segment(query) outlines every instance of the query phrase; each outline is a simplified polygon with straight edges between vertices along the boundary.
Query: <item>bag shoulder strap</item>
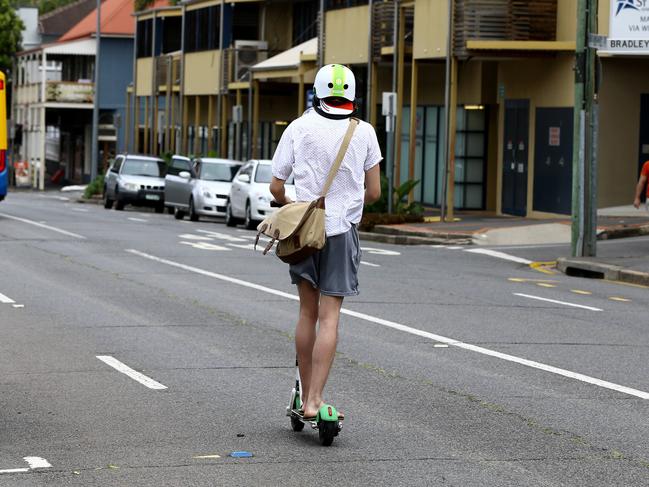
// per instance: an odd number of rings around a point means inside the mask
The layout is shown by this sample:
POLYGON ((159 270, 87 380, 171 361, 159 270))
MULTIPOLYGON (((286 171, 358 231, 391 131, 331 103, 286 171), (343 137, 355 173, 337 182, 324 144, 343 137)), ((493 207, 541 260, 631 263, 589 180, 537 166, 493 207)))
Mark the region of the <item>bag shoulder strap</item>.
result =
POLYGON ((338 153, 333 165, 330 171, 322 193, 320 197, 324 198, 328 192, 339 169, 343 159, 346 153, 354 132, 360 121, 356 118, 351 118, 349 124, 349 125, 338 153))

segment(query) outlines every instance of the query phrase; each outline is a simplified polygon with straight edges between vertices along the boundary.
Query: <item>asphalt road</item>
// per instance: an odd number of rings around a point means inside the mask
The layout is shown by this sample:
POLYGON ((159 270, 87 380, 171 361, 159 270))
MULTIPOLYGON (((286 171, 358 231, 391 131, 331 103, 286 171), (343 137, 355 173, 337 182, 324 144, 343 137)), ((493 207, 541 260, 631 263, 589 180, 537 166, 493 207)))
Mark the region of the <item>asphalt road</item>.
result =
POLYGON ((295 372, 292 336, 298 307, 285 265, 274 257, 252 252, 253 232, 226 228, 220 221, 189 222, 130 208, 123 212, 74 203, 58 193, 19 193, 0 204, 0 486, 67 485, 181 486, 252 485, 631 486, 649 485, 649 313, 648 289, 539 272, 522 260, 550 260, 561 251, 546 247, 489 250, 505 253, 476 253, 467 248, 393 246, 364 242, 360 296, 345 301, 337 356, 325 397, 346 412, 345 427, 330 449, 319 446, 316 431, 292 432, 285 412, 295 372), (143 375, 127 375, 108 364, 121 364, 143 375), (252 458, 231 458, 233 451, 251 451, 252 458))

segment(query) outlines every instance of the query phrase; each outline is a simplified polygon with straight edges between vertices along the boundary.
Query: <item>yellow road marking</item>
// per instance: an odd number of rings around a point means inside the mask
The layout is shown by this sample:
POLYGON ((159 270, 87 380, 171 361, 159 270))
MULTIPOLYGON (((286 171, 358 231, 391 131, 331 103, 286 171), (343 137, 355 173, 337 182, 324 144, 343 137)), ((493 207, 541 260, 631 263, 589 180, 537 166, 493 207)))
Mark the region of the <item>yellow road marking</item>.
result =
POLYGON ((556 267, 557 261, 552 261, 550 262, 533 262, 529 265, 532 269, 545 274, 554 275, 559 273, 552 268, 556 267))
POLYGON ((216 459, 220 458, 220 455, 212 454, 210 455, 201 455, 191 457, 194 459, 216 459))
POLYGON ((580 290, 572 290, 570 291, 576 294, 585 295, 592 295, 592 292, 588 291, 580 290))
POLYGON ((613 301, 624 302, 631 302, 631 299, 629 299, 621 297, 617 297, 613 296, 608 298, 613 301))
POLYGON ((640 288, 645 289, 649 289, 649 286, 631 283, 624 282, 620 281, 612 281, 608 280, 605 282, 626 286, 640 288))
MULTIPOLYGON (((441 217, 437 216, 430 216, 428 217, 424 217, 424 222, 427 223, 432 223, 439 222, 441 221, 441 217)), ((462 220, 459 218, 454 218, 453 220, 454 222, 458 222, 462 220)))
POLYGON ((540 283, 537 283, 537 286, 549 288, 555 288, 556 286, 557 285, 542 282, 538 282, 540 283))

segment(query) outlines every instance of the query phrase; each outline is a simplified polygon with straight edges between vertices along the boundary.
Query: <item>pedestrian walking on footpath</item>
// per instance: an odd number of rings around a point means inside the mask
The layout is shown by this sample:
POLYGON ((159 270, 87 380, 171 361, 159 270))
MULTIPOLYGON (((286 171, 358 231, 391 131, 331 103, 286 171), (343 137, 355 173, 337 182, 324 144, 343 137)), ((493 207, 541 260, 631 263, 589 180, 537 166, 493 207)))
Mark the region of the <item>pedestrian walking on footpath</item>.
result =
MULTIPOLYGON (((358 272, 361 256, 357 226, 361 219, 364 203, 371 203, 379 199, 381 191, 379 163, 382 158, 374 127, 361 121, 355 130, 340 167, 325 198, 326 219, 325 223, 326 243, 324 247, 301 262, 290 265, 289 271, 292 283, 297 285, 300 301, 299 317, 296 328, 296 346, 302 390, 303 414, 305 419, 315 417, 324 403, 323 392, 336 351, 340 312, 344 297, 358 295, 358 272)), ((319 198, 355 111, 355 79, 351 70, 341 65, 327 65, 320 69, 315 78, 313 107, 289 125, 282 136, 272 161, 271 193, 280 205, 291 202, 285 195, 285 182, 292 172, 298 201, 312 201, 319 198)))
POLYGON ((649 211, 649 184, 646 183, 649 179, 649 161, 646 161, 642 167, 640 176, 636 187, 634 203, 635 208, 639 209, 641 204, 641 196, 646 187, 646 194, 647 198, 645 203, 648 211, 649 211))

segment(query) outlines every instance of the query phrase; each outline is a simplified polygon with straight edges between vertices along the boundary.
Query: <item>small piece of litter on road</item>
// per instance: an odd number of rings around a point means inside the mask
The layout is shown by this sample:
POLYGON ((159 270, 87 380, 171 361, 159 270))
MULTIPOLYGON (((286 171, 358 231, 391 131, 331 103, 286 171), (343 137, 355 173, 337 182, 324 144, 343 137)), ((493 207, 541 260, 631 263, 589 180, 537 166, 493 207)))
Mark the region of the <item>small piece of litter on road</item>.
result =
POLYGON ((108 466, 109 469, 119 469, 120 467, 116 465, 110 464, 108 466))
POLYGON ((220 455, 214 454, 210 454, 208 455, 199 455, 191 457, 194 459, 216 459, 220 458, 220 455))
POLYGON ((73 471, 73 474, 78 475, 80 475, 80 471, 75 471, 77 470, 73 471))
POLYGON ((241 433, 239 433, 238 432, 237 437, 241 438, 245 437, 245 434, 241 433))
POLYGON ((231 457, 236 458, 248 458, 253 457, 253 454, 251 452, 243 451, 235 451, 230 454, 231 457))
POLYGON ((13 304, 13 308, 23 308, 26 306, 23 304, 13 304))
POLYGON ((624 302, 631 302, 631 299, 624 298, 620 297, 615 297, 609 297, 609 299, 613 301, 624 302))

